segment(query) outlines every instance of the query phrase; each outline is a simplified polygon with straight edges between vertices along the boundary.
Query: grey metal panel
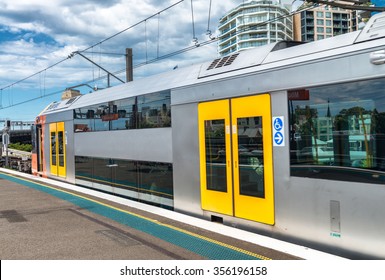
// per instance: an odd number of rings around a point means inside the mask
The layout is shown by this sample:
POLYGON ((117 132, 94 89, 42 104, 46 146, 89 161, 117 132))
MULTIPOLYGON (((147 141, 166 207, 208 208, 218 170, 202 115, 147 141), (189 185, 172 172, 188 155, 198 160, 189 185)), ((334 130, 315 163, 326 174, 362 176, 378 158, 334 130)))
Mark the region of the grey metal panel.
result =
POLYGON ((75 170, 74 151, 74 140, 73 121, 71 120, 65 122, 66 152, 66 180, 67 182, 75 184, 75 170))
POLYGON ((68 120, 72 120, 73 118, 73 111, 71 110, 67 111, 65 111, 59 112, 55 114, 50 114, 46 115, 46 123, 62 122, 68 120))
POLYGON ((152 128, 150 129, 127 130, 115 131, 107 131, 83 133, 74 133, 74 139, 75 155, 82 156, 89 156, 106 158, 125 159, 163 162, 172 163, 172 149, 171 128, 152 128))
POLYGON ((290 152, 289 139, 289 123, 288 112, 287 91, 282 91, 280 92, 271 92, 272 117, 283 116, 284 120, 285 139, 284 140, 285 146, 273 146, 273 164, 274 186, 275 208, 275 225, 277 228, 281 228, 282 215, 286 210, 288 202, 287 196, 286 192, 288 187, 288 183, 290 179, 290 167, 289 156, 290 152))
POLYGON ((331 227, 331 231, 334 232, 340 233, 341 226, 340 219, 340 203, 339 201, 331 200, 330 203, 330 217, 331 227))
POLYGON ((343 54, 347 52, 346 49, 352 47, 350 51, 357 51, 357 46, 351 46, 359 33, 359 31, 357 31, 317 41, 311 42, 293 47, 280 50, 269 53, 263 63, 266 64, 274 62, 279 62, 284 66, 288 60, 291 64, 294 58, 297 58, 296 62, 307 62, 313 60, 317 58, 323 58, 337 54, 343 54), (341 52, 342 48, 344 51, 341 52))
POLYGON ((202 214, 200 203, 200 181, 199 177, 200 171, 198 134, 198 107, 196 103, 186 105, 172 106, 172 118, 173 132, 172 136, 173 148, 173 163, 174 185, 174 209, 177 211, 192 213, 197 214, 202 214))
POLYGON ((291 177, 289 183, 285 186, 283 195, 287 198, 284 205, 285 211, 280 212, 280 230, 285 236, 301 240, 310 244, 322 244, 336 248, 343 249, 348 251, 352 250, 359 254, 376 256, 380 258, 385 258, 385 242, 380 242, 385 235, 385 229, 383 226, 383 218, 385 215, 385 209, 382 204, 385 199, 384 186, 360 183, 325 180, 291 177), (339 235, 333 235, 330 226, 330 201, 340 201, 340 218, 341 226, 339 235))
POLYGON ((49 175, 50 173, 50 153, 51 149, 50 144, 50 137, 49 124, 46 124, 42 125, 42 134, 44 135, 43 148, 43 158, 44 164, 46 168, 46 171, 49 175))

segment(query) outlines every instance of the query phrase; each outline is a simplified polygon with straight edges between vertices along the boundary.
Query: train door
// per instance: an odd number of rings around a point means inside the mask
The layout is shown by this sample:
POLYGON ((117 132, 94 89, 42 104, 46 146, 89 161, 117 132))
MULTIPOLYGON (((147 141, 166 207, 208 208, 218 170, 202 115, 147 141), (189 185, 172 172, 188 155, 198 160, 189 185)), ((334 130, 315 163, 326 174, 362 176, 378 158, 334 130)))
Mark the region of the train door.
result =
POLYGON ((66 177, 66 143, 64 127, 64 122, 59 122, 57 123, 52 123, 49 125, 50 137, 50 166, 51 174, 62 177, 66 177))
POLYGON ((202 209, 268 224, 274 224, 274 196, 272 152, 272 137, 270 99, 268 94, 239 98, 208 102, 199 104, 200 169, 201 175, 201 203, 202 209))

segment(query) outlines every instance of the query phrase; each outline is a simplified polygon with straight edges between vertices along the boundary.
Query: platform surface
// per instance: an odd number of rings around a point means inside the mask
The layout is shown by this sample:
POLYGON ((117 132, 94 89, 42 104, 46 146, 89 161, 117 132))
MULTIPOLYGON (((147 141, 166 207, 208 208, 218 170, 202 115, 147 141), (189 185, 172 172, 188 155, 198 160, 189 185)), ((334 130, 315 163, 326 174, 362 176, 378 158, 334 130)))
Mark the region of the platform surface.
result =
POLYGON ((301 259, 318 260, 342 259, 340 257, 270 238, 227 226, 192 217, 171 211, 79 187, 59 181, 35 177, 30 175, 9 170, 0 169, 0 259, 7 260, 151 260, 293 260, 301 259))

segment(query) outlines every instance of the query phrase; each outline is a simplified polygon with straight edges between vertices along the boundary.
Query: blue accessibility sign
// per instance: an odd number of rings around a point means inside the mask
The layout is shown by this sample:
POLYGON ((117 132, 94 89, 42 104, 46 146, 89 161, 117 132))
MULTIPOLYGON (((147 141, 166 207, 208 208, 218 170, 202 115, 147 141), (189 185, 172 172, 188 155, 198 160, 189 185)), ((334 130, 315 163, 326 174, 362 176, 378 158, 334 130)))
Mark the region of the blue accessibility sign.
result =
POLYGON ((283 126, 283 122, 281 118, 275 118, 274 121, 274 128, 277 132, 278 131, 282 130, 283 126))
POLYGON ((277 145, 281 145, 283 141, 284 138, 281 132, 276 132, 274 135, 274 141, 277 145))
POLYGON ((284 117, 282 116, 276 116, 272 118, 272 128, 273 142, 273 146, 281 146, 281 147, 285 146, 285 128, 284 117))

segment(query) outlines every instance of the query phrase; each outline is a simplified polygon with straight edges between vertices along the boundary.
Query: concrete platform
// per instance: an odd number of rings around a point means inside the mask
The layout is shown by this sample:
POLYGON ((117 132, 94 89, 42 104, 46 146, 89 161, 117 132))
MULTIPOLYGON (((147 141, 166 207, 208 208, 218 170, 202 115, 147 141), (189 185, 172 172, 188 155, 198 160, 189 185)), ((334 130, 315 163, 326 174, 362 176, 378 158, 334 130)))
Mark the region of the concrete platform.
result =
POLYGON ((342 259, 342 258, 318 251, 258 235, 253 233, 195 218, 171 211, 90 190, 54 180, 39 178, 26 174, 0 168, 0 259, 5 260, 124 260, 178 260, 233 259, 250 260, 255 259, 294 260, 298 259, 327 260, 342 259))

